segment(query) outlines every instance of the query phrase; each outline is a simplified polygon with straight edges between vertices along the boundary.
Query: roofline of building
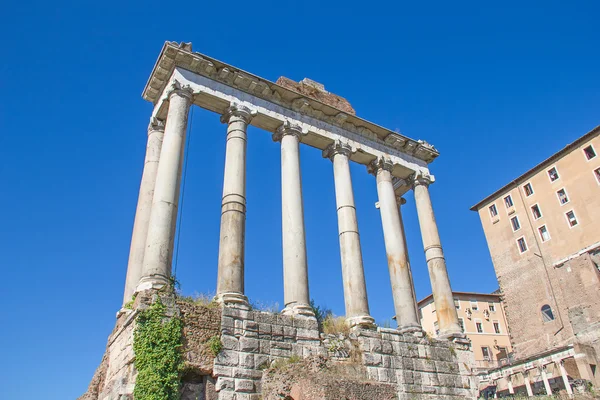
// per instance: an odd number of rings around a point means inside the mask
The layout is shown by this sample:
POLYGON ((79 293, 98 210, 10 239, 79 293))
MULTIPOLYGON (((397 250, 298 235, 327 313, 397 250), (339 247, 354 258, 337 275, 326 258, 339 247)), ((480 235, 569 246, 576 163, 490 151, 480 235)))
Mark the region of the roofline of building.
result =
MULTIPOLYGON (((453 291, 453 295, 477 296, 482 296, 493 297, 498 299, 502 296, 498 293, 487 293, 471 292, 467 292, 453 291)), ((428 301, 431 300, 433 295, 431 294, 430 294, 417 302, 418 307, 419 306, 423 303, 428 301)))
POLYGON ((570 152, 574 149, 600 132, 600 124, 590 131, 573 142, 569 144, 559 151, 527 171, 498 190, 488 196, 470 208, 471 211, 478 211, 481 206, 487 203, 492 199, 498 197, 501 193, 506 191, 517 183, 525 181, 532 173, 536 172, 543 167, 554 162, 557 159, 570 152))

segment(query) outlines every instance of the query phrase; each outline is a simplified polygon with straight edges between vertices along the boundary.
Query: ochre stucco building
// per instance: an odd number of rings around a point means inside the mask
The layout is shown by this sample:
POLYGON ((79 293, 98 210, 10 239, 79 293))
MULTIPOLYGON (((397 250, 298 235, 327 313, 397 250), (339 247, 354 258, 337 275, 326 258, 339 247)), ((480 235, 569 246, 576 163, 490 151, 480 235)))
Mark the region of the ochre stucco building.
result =
POLYGON ((471 208, 479 214, 501 290, 515 358, 524 359, 565 346, 574 345, 586 354, 587 361, 577 363, 583 379, 598 380, 596 355, 600 355, 600 125, 487 197, 471 208))
MULTIPOLYGON (((504 309, 501 303, 500 295, 496 293, 487 294, 483 293, 461 292, 452 292, 461 327, 471 343, 471 347, 474 354, 477 369, 487 369, 506 364, 512 351, 504 309)), ((431 294, 418 302, 419 315, 422 328, 433 337, 437 337, 439 332, 436 309, 431 294)))

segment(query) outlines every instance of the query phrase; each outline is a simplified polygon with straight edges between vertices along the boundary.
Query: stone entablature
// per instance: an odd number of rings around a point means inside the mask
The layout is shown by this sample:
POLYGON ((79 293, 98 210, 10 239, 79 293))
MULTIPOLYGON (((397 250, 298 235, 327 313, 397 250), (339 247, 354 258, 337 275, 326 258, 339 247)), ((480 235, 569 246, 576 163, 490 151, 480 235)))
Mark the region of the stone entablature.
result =
MULTIPOLYGON (((166 112, 161 106, 165 89, 171 82, 174 71, 182 69, 238 90, 243 93, 309 116, 320 122, 324 122, 352 134, 358 142, 375 143, 396 150, 404 155, 414 157, 417 164, 424 166, 434 160, 440 154, 433 146, 422 140, 414 140, 360 118, 352 114, 349 109, 341 110, 287 88, 201 54, 192 51, 191 44, 178 44, 174 42, 166 42, 143 93, 143 98, 160 106, 157 116, 163 117, 166 112)), ((223 104, 205 107, 198 98, 197 104, 222 114, 227 105, 223 104)), ((327 146, 314 138, 304 143, 323 149, 327 146)), ((267 129, 269 124, 258 118, 252 124, 267 129)), ((367 165, 370 160, 361 163, 367 165)))

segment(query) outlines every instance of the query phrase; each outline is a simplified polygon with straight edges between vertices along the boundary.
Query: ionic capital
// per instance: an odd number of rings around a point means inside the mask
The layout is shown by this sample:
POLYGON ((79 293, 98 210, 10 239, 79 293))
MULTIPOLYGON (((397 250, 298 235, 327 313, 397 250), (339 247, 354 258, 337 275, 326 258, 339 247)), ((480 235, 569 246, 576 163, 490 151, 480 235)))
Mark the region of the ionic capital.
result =
POLYGON ((170 100, 173 95, 178 95, 185 98, 190 102, 193 102, 193 91, 190 85, 182 85, 179 81, 175 80, 168 86, 167 92, 167 96, 170 100))
POLYGON ((235 117, 242 118, 246 124, 249 124, 253 117, 257 115, 257 111, 243 105, 236 103, 231 103, 230 107, 226 111, 221 117, 221 123, 229 123, 231 118, 231 117, 235 117))
POLYGON ((308 133, 307 129, 302 127, 298 125, 291 124, 287 119, 282 126, 280 126, 272 136, 273 141, 277 142, 282 140, 283 136, 289 135, 293 135, 297 137, 298 141, 301 141, 301 137, 308 133))
POLYGON ((337 139, 336 141, 323 150, 322 154, 324 158, 328 158, 332 160, 335 155, 340 154, 350 157, 352 153, 356 152, 356 149, 347 143, 343 142, 337 139))
POLYGON ((391 160, 387 158, 382 157, 378 157, 378 158, 372 161, 367 167, 367 172, 376 176, 379 171, 383 170, 391 172, 393 168, 393 164, 391 160))
POLYGON ((422 185, 426 187, 435 182, 435 180, 434 176, 427 173, 419 172, 417 172, 412 176, 410 181, 413 189, 417 186, 422 185))
POLYGON ((165 128, 165 121, 159 119, 155 117, 151 117, 150 120, 148 127, 148 134, 149 134, 154 131, 157 131, 164 132, 165 128))

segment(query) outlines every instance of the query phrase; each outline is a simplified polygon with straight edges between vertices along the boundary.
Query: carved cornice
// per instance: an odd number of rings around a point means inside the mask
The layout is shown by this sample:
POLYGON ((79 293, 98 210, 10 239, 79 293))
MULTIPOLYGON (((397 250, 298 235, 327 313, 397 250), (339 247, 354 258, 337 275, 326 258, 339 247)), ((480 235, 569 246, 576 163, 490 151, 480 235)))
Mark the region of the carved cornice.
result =
POLYGON ((393 163, 389 159, 382 157, 378 157, 378 158, 374 160, 367 166, 367 170, 369 174, 377 175, 378 171, 381 170, 385 170, 391 172, 393 168, 393 163))
POLYGON ((289 135, 293 135, 297 137, 298 141, 301 141, 301 137, 307 134, 309 132, 305 129, 297 125, 292 124, 286 120, 283 125, 280 126, 272 136, 273 141, 278 142, 283 138, 283 136, 289 135))
POLYGON ((150 121, 148 127, 148 134, 153 131, 159 131, 164 132, 165 128, 165 121, 151 116, 150 121))
POLYGON ((420 173, 415 173, 411 178, 411 184, 413 188, 419 185, 422 185, 427 187, 431 184, 435 182, 435 179, 433 175, 422 173, 418 172, 420 173))
POLYGON ((428 163, 432 162, 440 153, 427 142, 414 140, 347 113, 311 98, 306 97, 301 94, 196 52, 192 52, 191 43, 166 42, 157 61, 143 93, 143 98, 154 103, 158 101, 175 68, 179 67, 235 88, 257 97, 271 102, 286 108, 331 124, 376 142, 384 146, 388 146, 401 152, 415 157, 428 163))
POLYGON ((356 152, 356 149, 352 148, 352 146, 347 143, 343 142, 337 139, 334 143, 330 144, 327 148, 323 150, 322 154, 324 158, 328 158, 332 160, 336 154, 343 154, 349 158, 352 153, 356 152))
POLYGON ((193 102, 193 92, 192 88, 188 85, 181 85, 180 81, 174 80, 170 85, 166 92, 169 99, 174 95, 178 95, 187 99, 190 103, 193 102))
POLYGON ((257 115, 257 111, 248 107, 236 103, 232 103, 225 113, 221 117, 220 121, 223 123, 229 123, 231 117, 233 116, 238 117, 243 119, 246 124, 249 124, 253 117, 257 115))

